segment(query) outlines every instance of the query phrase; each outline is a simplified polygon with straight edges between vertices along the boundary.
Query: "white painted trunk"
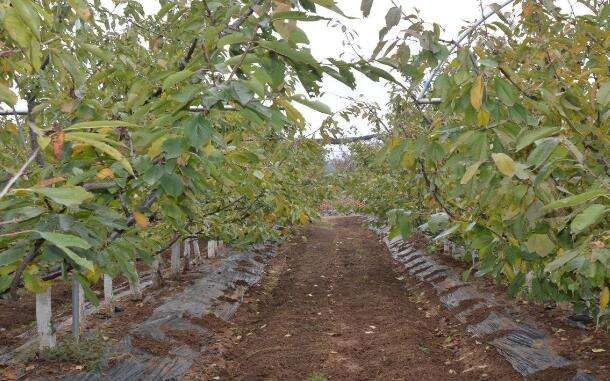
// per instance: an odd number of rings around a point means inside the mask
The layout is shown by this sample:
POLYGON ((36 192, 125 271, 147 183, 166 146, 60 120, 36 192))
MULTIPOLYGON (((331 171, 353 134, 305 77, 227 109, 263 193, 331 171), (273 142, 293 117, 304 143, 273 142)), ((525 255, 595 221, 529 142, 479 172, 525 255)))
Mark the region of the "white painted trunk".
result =
POLYGON ((186 238, 188 239, 183 240, 183 246, 184 266, 184 270, 185 272, 189 270, 190 266, 191 256, 191 251, 190 238, 186 238))
POLYGON ((175 277, 179 275, 181 266, 180 249, 180 243, 181 242, 177 241, 172 245, 171 250, 170 269, 172 276, 174 276, 175 277))
POLYGON ((108 274, 104 274, 103 278, 104 294, 104 307, 109 316, 114 313, 114 301, 113 284, 113 280, 108 274))
POLYGON ((76 275, 74 273, 72 276, 72 333, 74 338, 78 340, 81 332, 82 332, 85 320, 85 301, 84 290, 82 286, 78 280, 76 275))
POLYGON ((193 250, 195 254, 195 257, 198 263, 200 263, 202 259, 201 252, 199 244, 199 239, 197 238, 193 238, 192 242, 193 246, 193 250))
POLYGON ((152 266, 152 270, 153 272, 152 277, 153 287, 157 288, 161 286, 162 282, 162 280, 160 268, 160 263, 159 259, 157 259, 153 261, 152 266))
POLYGON ((56 339, 53 331, 52 320, 51 286, 45 292, 36 294, 36 316, 37 330, 39 341, 39 349, 53 348, 56 344, 56 339))
POLYGON ((134 279, 130 280, 129 279, 130 292, 130 296, 131 300, 136 301, 138 301, 142 299, 142 289, 141 287, 139 274, 136 272, 134 279))
POLYGON ((217 242, 214 240, 209 240, 207 243, 207 254, 208 258, 213 258, 216 256, 217 246, 217 242))

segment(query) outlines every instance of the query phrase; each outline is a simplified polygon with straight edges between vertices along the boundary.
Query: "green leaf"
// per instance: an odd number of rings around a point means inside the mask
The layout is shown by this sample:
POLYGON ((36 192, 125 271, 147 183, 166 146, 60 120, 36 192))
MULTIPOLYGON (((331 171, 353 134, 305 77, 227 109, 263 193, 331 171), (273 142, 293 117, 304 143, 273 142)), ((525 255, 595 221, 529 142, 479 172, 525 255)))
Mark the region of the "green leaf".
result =
POLYGON ((5 30, 8 34, 21 48, 28 49, 30 48, 30 41, 34 38, 30 31, 27 25, 22 21, 14 7, 7 7, 3 9, 5 10, 3 24, 5 30))
POLYGON ((494 85, 496 94, 503 103, 508 106, 513 106, 518 99, 516 93, 508 82, 501 78, 497 77, 494 80, 494 85))
POLYGON ((33 273, 30 271, 25 271, 23 274, 23 278, 24 286, 28 291, 35 294, 42 293, 46 291, 50 285, 50 282, 46 282, 41 279, 38 275, 33 273))
POLYGON ((514 176, 516 172, 516 168, 515 163, 512 158, 507 155, 503 153, 495 153, 491 155, 496 165, 500 172, 506 176, 510 177, 514 176))
POLYGON ((297 11, 288 11, 284 12, 278 12, 273 14, 271 18, 272 21, 281 20, 291 20, 308 21, 312 21, 329 20, 329 18, 324 17, 316 15, 310 15, 305 12, 297 11))
POLYGON ((491 58, 485 58, 478 61, 483 66, 494 68, 498 67, 498 62, 495 60, 491 58))
POLYGON ((129 127, 138 128, 139 126, 135 124, 129 122, 123 121, 89 121, 87 122, 83 122, 74 124, 64 129, 64 131, 70 131, 88 129, 116 128, 121 127, 129 127))
POLYGON ((332 113, 331 109, 325 104, 321 102, 309 100, 301 96, 295 96, 291 98, 291 99, 308 107, 321 113, 331 115, 332 113))
POLYGON ((9 87, 0 82, 0 101, 7 103, 8 105, 12 107, 16 104, 18 99, 17 97, 9 87))
POLYGON ((264 48, 275 52, 290 59, 295 62, 300 63, 308 64, 314 66, 318 66, 317 61, 308 52, 304 51, 299 51, 293 48, 288 44, 284 42, 262 40, 258 42, 258 45, 264 48))
POLYGON ((160 184, 163 190, 170 195, 177 197, 181 195, 184 191, 184 187, 180 178, 178 175, 171 173, 173 174, 165 174, 160 180, 160 184))
POLYGON ((191 70, 183 70, 178 72, 177 72, 166 77, 162 84, 163 90, 166 90, 178 83, 187 79, 194 74, 191 70))
MULTIPOLYGON (((70 207, 79 205, 84 201, 93 198, 93 194, 85 190, 84 188, 75 186, 74 187, 64 186, 66 187, 46 188, 38 187, 23 189, 20 190, 34 192, 40 194, 52 200, 57 203, 70 207)), ((18 192, 18 189, 14 190, 18 192)))
POLYGON ((519 272, 515 277, 511 283, 510 287, 508 289, 507 293, 510 298, 514 298, 518 293, 521 289, 525 282, 525 273, 521 272, 519 272))
POLYGON ((248 37, 242 33, 240 32, 235 32, 223 37, 219 39, 218 40, 216 44, 219 48, 227 45, 238 44, 244 43, 248 41, 248 37))
POLYGON ((549 138, 547 139, 541 140, 534 150, 530 153, 527 159, 527 163, 535 168, 537 168, 543 165, 549 157, 555 150, 558 144, 559 144, 559 140, 555 138, 549 138))
POLYGON ((389 29, 397 25, 400 21, 402 13, 402 11, 401 7, 393 7, 388 10, 388 11, 385 17, 386 25, 387 28, 389 29))
POLYGON ((546 211, 574 206, 579 205, 586 202, 599 197, 607 195, 606 191, 602 189, 596 189, 576 195, 552 202, 546 205, 541 208, 542 211, 546 211))
POLYGON ((38 234, 45 240, 60 248, 68 257, 78 265, 88 270, 93 271, 94 269, 94 264, 87 259, 80 256, 68 248, 70 247, 76 247, 84 249, 88 249, 92 246, 87 242, 79 237, 72 235, 50 232, 42 232, 38 231, 38 234))
POLYGON ((50 242, 55 245, 59 247, 76 247, 84 249, 88 249, 92 247, 88 242, 81 238, 80 237, 69 234, 50 232, 37 231, 38 234, 45 240, 50 242))
POLYGON ((600 220, 603 215, 607 212, 605 205, 599 204, 594 204, 589 206, 574 218, 571 224, 571 230, 572 234, 577 234, 583 231, 600 220))
POLYGON ((603 106, 608 105, 610 102, 610 80, 607 80, 600 85, 600 87, 597 92, 597 102, 603 106))
POLYGON ((531 252, 536 253, 544 257, 551 253, 555 249, 555 245, 549 238, 547 234, 532 234, 526 243, 527 249, 531 252))
POLYGON ((40 31, 41 21, 39 16, 34 9, 29 1, 25 0, 12 0, 11 2, 17 11, 18 14, 23 21, 29 28, 32 33, 40 40, 40 31))
POLYGON ((545 267, 545 271, 550 273, 555 271, 574 259, 581 254, 581 250, 571 250, 560 255, 553 260, 552 262, 548 263, 545 267))
POLYGON ((4 293, 5 291, 9 289, 9 288, 12 283, 12 277, 8 275, 0 275, 0 293, 4 293))
POLYGON ((88 144, 92 146, 102 152, 107 154, 118 162, 132 175, 134 175, 133 169, 131 165, 127 159, 115 148, 100 140, 104 139, 104 135, 96 136, 99 134, 88 134, 75 132, 65 134, 64 139, 67 141, 79 141, 83 143, 88 144))
POLYGON ((0 267, 5 266, 19 261, 26 255, 27 249, 27 245, 15 245, 0 253, 0 267))
POLYGON ((373 2, 373 0, 362 0, 361 4, 361 8, 360 8, 362 12, 364 17, 368 17, 370 14, 372 8, 373 2))
POLYGON ((459 223, 456 223, 436 236, 434 239, 436 241, 443 239, 451 235, 459 229, 460 225, 459 223))
POLYGON ((528 146, 538 140, 544 138, 554 135, 560 131, 560 127, 542 127, 536 129, 532 131, 528 131, 522 134, 519 138, 516 145, 516 150, 517 152, 528 146))

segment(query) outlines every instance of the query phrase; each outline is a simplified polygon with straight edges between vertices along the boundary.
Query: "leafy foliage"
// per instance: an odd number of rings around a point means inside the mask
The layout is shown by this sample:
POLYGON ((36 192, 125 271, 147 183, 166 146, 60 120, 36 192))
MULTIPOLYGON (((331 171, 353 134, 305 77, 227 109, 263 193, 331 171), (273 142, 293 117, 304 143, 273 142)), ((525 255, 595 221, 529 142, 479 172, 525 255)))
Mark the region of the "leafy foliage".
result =
MULTIPOLYGON (((586 10, 582 15, 563 12, 550 1, 515 1, 510 13, 499 13, 499 19, 475 29, 453 55, 448 55, 450 50, 440 39, 441 26, 434 23, 430 29, 416 14, 402 14, 397 24, 395 7, 388 12, 386 27, 381 31, 375 61, 402 76, 400 85, 393 85, 388 133, 382 133, 384 146, 358 144, 352 148, 350 171, 338 175, 338 185, 349 197, 365 201, 365 211, 387 216, 394 225, 394 233, 408 235, 412 227, 429 228, 442 215, 446 220, 439 231, 428 230, 442 240, 450 236, 459 240, 468 248, 464 259, 475 264, 478 276, 489 274, 508 283, 513 295, 522 292, 536 299, 549 302, 573 302, 577 310, 587 309, 598 316, 604 316, 610 277, 610 241, 608 211, 610 207, 610 125, 608 34, 610 7, 607 3, 579 1, 586 10), (424 78, 446 59, 447 63, 434 79, 430 96, 443 99, 439 105, 423 106, 412 102, 423 89, 424 78), (394 34, 390 33, 392 27, 400 29, 394 34)), ((362 9, 369 9, 371 2, 365 1, 362 9)))
POLYGON ((323 73, 350 82, 350 67, 339 61, 326 65, 315 60, 307 47, 308 39, 297 23, 324 20, 316 14, 317 5, 341 12, 332 1, 230 1, 220 0, 181 2, 161 0, 159 12, 147 16, 138 0, 117 1, 111 10, 97 1, 10 0, 0 3, 0 100, 12 108, 20 97, 28 102, 29 114, 24 118, 3 117, 0 126, 0 183, 8 192, 0 197, 0 293, 23 282, 28 290, 40 293, 59 274, 63 279, 72 268, 83 283, 95 283, 102 274, 133 276, 138 259, 148 263, 175 237, 199 234, 209 238, 248 243, 276 237, 292 225, 304 223, 317 214, 313 207, 325 194, 320 182, 324 152, 318 143, 300 139, 305 124, 293 101, 329 114, 328 107, 315 100, 323 73), (20 173, 19 168, 31 156, 36 161, 20 173))

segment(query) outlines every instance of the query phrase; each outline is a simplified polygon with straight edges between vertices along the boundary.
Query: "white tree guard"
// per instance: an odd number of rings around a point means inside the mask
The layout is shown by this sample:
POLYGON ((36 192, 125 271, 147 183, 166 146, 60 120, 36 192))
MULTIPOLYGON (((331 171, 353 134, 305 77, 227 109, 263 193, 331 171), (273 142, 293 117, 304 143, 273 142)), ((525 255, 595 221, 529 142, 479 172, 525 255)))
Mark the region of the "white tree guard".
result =
POLYGON ((39 349, 52 348, 56 346, 56 341, 52 324, 52 310, 51 291, 51 287, 48 287, 46 291, 42 293, 36 294, 36 316, 37 330, 39 341, 39 349))
POLYGON ((171 249, 170 270, 173 277, 175 277, 179 276, 181 267, 180 248, 180 241, 176 241, 172 246, 171 249))
POLYGON ((79 337, 82 330, 85 319, 85 301, 84 290, 78 279, 75 273, 72 276, 72 333, 74 338, 78 340, 79 337))
POLYGON ((190 266, 191 256, 191 249, 190 238, 186 238, 188 239, 183 240, 183 246, 184 266, 184 270, 185 272, 189 270, 190 266))
POLYGON ((104 274, 103 278, 104 294, 104 307, 108 315, 112 315, 114 312, 114 300, 113 283, 113 279, 108 274, 104 274))
POLYGON ((142 291, 142 287, 141 287, 139 274, 138 274, 136 270, 135 276, 134 278, 129 280, 130 294, 130 299, 134 301, 138 301, 142 299, 143 296, 142 291))
POLYGON ((152 270, 153 272, 152 277, 153 287, 157 288, 161 286, 162 282, 162 276, 161 272, 160 261, 159 259, 155 259, 152 264, 152 270))
POLYGON ((213 258, 216 256, 217 250, 217 241, 213 240, 209 240, 207 243, 207 254, 208 258, 213 258))
POLYGON ((199 239, 197 238, 193 238, 192 241, 193 246, 193 250, 195 254, 195 257, 198 263, 200 263, 202 259, 201 252, 199 244, 199 239))

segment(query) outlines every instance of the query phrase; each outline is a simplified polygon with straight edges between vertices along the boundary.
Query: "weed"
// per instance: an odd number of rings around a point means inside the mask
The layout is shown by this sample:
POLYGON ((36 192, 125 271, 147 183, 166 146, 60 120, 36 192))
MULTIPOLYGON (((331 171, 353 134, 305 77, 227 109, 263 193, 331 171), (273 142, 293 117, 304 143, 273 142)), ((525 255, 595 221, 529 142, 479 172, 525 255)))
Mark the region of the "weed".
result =
POLYGON ((327 377, 320 373, 314 373, 307 378, 307 381, 327 381, 327 377))
POLYGON ((80 365, 87 371, 100 372, 107 368, 108 364, 108 350, 109 344, 100 333, 94 333, 93 335, 76 341, 72 336, 68 335, 61 337, 56 347, 47 349, 40 353, 40 360, 47 362, 58 362, 75 364, 80 365))

